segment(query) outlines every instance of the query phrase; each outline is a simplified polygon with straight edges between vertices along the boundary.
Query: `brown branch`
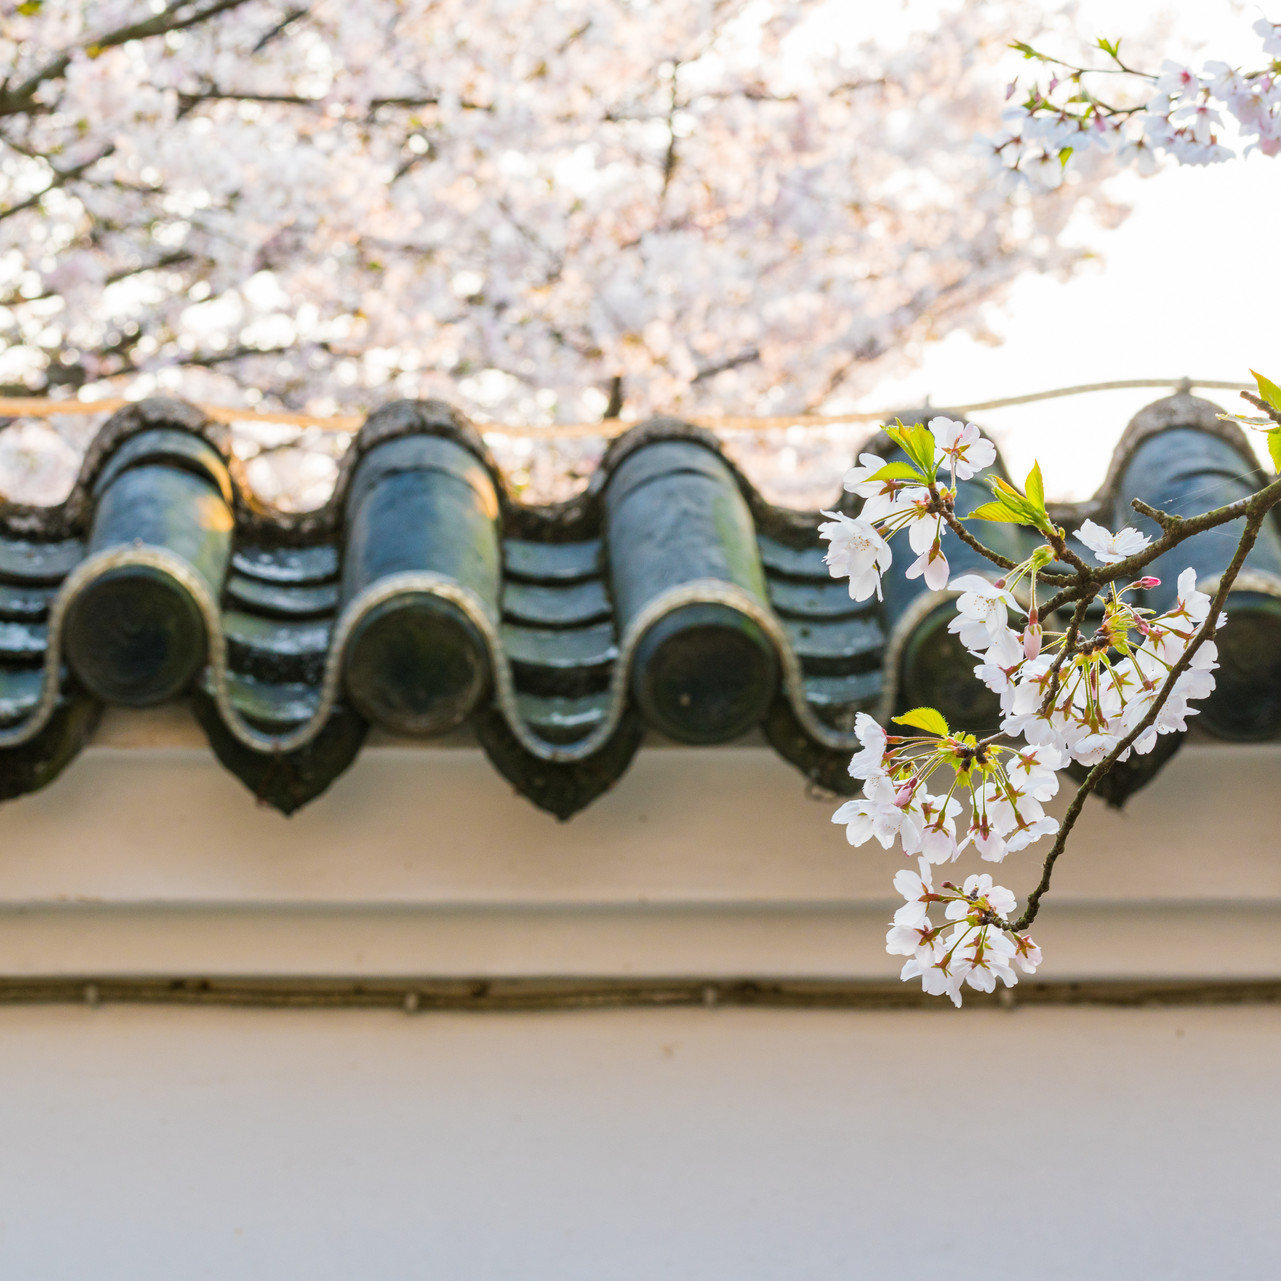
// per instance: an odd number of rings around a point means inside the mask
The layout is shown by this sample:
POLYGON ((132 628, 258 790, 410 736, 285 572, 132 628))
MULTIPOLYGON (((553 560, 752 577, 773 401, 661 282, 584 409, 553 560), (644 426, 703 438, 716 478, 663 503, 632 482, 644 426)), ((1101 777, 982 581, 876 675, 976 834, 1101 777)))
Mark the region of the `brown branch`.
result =
POLYGON ((16 86, 0 91, 0 116, 32 113, 40 108, 34 96, 43 84, 63 77, 76 53, 87 52, 94 56, 101 52, 133 41, 184 30, 244 4, 248 0, 208 0, 203 4, 196 0, 172 0, 161 12, 143 20, 125 25, 91 38, 56 56, 16 86))
POLYGON ((670 99, 666 119, 668 134, 668 142, 665 152, 662 168, 662 183, 660 195, 660 206, 664 203, 678 163, 677 140, 675 129, 675 116, 679 107, 678 96, 678 77, 680 62, 674 62, 671 74, 670 99))
MULTIPOLYGON (((931 483, 929 487, 932 497, 936 500, 938 511, 951 531, 955 533, 964 544, 1000 568, 1010 570, 1017 568, 1018 562, 1004 556, 987 547, 966 529, 954 513, 946 508, 939 497, 936 484, 931 483)), ((1046 581, 1054 581, 1048 577, 1046 581)))
POLYGON ((1243 391, 1239 394, 1251 404, 1260 409, 1274 422, 1281 426, 1281 411, 1271 405, 1261 397, 1249 391, 1243 391))
MULTIPOLYGON (((1068 546, 1064 537, 1058 531, 1047 536, 1048 541, 1054 550, 1059 560, 1064 561, 1073 567, 1079 574, 1083 572, 1088 573, 1093 569, 1084 561, 1068 546)), ((1051 581, 1048 577, 1046 581, 1051 581)))
POLYGON ((1050 680, 1048 689, 1039 710, 1041 715, 1047 714, 1061 687, 1061 674, 1063 666, 1067 659, 1072 656, 1081 627, 1093 599, 1093 595, 1087 595, 1079 601, 1064 635, 1062 647, 1055 659, 1049 674, 1050 680))
MULTIPOLYGON (((120 269, 105 276, 104 283, 108 285, 151 271, 164 269, 191 261, 195 255, 184 251, 176 251, 161 258, 132 267, 120 269)), ((40 293, 28 296, 14 293, 0 299, 0 307, 13 308, 59 296, 56 291, 46 290, 40 293)))
MULTIPOLYGON (((1248 515, 1255 501, 1263 495, 1273 494, 1281 483, 1279 479, 1253 495, 1193 517, 1180 517, 1153 507, 1138 499, 1131 501, 1135 510, 1153 520, 1163 530, 1163 534, 1142 551, 1120 561, 1098 567, 1086 566, 1066 587, 1046 603, 1042 613, 1047 617, 1064 605, 1079 600, 1084 593, 1094 596, 1099 588, 1120 580, 1139 576, 1139 572, 1158 558, 1190 537, 1248 515)), ((1056 585, 1063 580, 1058 576, 1041 575, 1043 579, 1056 585)), ((1269 508, 1277 503, 1275 499, 1266 503, 1269 508)))
MULTIPOLYGON (((234 90, 212 85, 202 89, 178 93, 178 117, 185 116, 195 107, 206 102, 232 102, 305 107, 310 109, 327 108, 332 100, 326 97, 312 97, 288 93, 272 93, 234 90)), ((392 107, 408 109, 441 104, 440 94, 380 97, 369 100, 368 111, 372 113, 384 108, 392 107)), ((458 105, 465 110, 492 112, 494 105, 461 99, 458 105)))
POLYGON ((265 32, 254 45, 251 51, 251 55, 256 55, 292 25, 301 19, 308 16, 310 11, 308 7, 299 7, 288 12, 284 17, 265 32))
POLYGON ((695 384, 748 364, 757 362, 760 358, 759 350, 754 347, 749 347, 736 355, 729 357, 700 369, 691 380, 691 384, 695 384))
POLYGON ((108 146, 96 155, 85 161, 66 170, 59 170, 50 165, 55 176, 44 188, 28 197, 0 211, 0 221, 22 212, 35 206, 48 194, 81 176, 89 169, 112 154, 115 150, 114 144, 108 146))

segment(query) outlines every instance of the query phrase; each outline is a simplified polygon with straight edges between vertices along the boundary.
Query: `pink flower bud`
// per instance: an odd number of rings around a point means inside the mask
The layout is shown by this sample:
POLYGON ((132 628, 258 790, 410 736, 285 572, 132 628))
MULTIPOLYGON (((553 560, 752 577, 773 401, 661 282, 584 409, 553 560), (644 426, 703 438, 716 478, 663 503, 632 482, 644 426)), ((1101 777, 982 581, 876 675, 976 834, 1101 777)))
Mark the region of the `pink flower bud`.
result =
POLYGON ((1006 585, 1006 579, 1002 577, 995 580, 994 585, 997 589, 1003 590, 1006 585))
POLYGON ((1023 632, 1023 649, 1025 658, 1029 660, 1035 659, 1039 655, 1042 643, 1043 629, 1039 624, 1030 622, 1023 632))
POLYGON ((910 803, 915 789, 916 779, 912 778, 901 786, 895 797, 895 806, 901 809, 907 807, 910 803))
POLYGON ((1144 589, 1151 589, 1160 585, 1161 579, 1151 576, 1144 576, 1136 582, 1135 586, 1144 589))
POLYGON ((1138 617, 1135 622, 1136 628, 1142 636, 1147 637, 1151 630, 1151 626, 1148 621, 1138 617))

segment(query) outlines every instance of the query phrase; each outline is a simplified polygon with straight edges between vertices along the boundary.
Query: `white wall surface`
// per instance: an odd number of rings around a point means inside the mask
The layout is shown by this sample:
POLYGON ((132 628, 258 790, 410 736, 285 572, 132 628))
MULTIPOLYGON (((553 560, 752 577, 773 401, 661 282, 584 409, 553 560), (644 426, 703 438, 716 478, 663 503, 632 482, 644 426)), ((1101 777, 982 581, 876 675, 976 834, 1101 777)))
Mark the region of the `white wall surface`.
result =
MULTIPOLYGON (((369 746, 329 791, 290 820, 264 808, 197 742, 120 740, 118 729, 84 752, 48 789, 0 807, 0 975, 93 975, 814 977, 892 981, 899 966, 883 952, 886 923, 898 901, 890 883, 901 859, 874 844, 853 851, 829 818, 837 802, 808 795, 802 776, 763 746, 646 747, 614 789, 568 823, 560 823, 515 794, 475 746, 369 746)), ((1232 746, 1191 743, 1120 813, 1090 801, 1034 931, 1053 979, 1281 979, 1281 865, 1275 804, 1281 744, 1232 746)), ((999 878, 1022 897, 1040 872, 1037 849, 1002 863, 999 878)))
POLYGON ((1168 1281, 1281 1276, 1281 1010, 1272 1007, 924 1012, 669 1010, 523 1014, 249 1011, 102 1006, 0 1009, 0 1277, 17 1281, 499 1281, 798 1281, 1035 1278, 1039 1281, 1168 1281))

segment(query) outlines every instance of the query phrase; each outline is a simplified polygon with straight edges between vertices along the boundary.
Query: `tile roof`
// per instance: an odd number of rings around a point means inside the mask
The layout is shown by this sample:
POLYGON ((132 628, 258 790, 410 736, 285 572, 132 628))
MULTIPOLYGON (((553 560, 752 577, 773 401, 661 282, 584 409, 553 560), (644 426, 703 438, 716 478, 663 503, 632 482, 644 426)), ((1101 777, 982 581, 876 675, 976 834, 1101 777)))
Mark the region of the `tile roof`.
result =
MULTIPOLYGON (((652 419, 614 441, 584 494, 555 507, 516 502, 474 427, 443 402, 395 402, 372 414, 345 457, 333 498, 317 511, 291 514, 266 508, 245 484, 224 428, 183 402, 155 398, 116 413, 94 439, 72 495, 59 507, 0 506, 0 797, 13 797, 50 782, 88 739, 102 704, 142 706, 188 697, 217 757, 259 797, 287 813, 308 802, 353 762, 371 724, 397 735, 431 736, 467 722, 499 771, 536 805, 567 818, 620 778, 649 728, 688 744, 726 742, 759 725, 774 748, 818 785, 846 793, 854 716, 929 702, 974 729, 992 722, 996 709, 947 630, 948 598, 904 577, 902 556, 886 578, 884 603, 856 604, 825 569, 815 514, 771 506, 723 455, 712 435, 674 419, 652 419)), ((1126 428, 1101 491, 1088 503, 1058 509, 1061 522, 1141 523, 1128 508, 1135 495, 1175 512, 1198 512, 1245 494, 1264 480, 1241 432, 1219 421, 1211 403, 1181 393, 1147 407, 1126 428)), ((1268 525, 1233 595, 1218 688, 1199 719, 1219 737, 1259 740, 1281 729, 1281 526, 1268 525)), ((1183 564, 1210 580, 1227 564, 1236 538, 1224 528, 1182 546, 1147 603, 1163 606, 1183 564)), ((1161 748, 1108 780, 1115 803, 1152 775, 1179 742, 1168 735, 1161 748)), ((962 486, 961 509, 987 495, 975 484, 962 486)), ((987 527, 1017 551, 1022 530, 987 527)), ((954 570, 972 568, 966 548, 950 550, 954 570)))

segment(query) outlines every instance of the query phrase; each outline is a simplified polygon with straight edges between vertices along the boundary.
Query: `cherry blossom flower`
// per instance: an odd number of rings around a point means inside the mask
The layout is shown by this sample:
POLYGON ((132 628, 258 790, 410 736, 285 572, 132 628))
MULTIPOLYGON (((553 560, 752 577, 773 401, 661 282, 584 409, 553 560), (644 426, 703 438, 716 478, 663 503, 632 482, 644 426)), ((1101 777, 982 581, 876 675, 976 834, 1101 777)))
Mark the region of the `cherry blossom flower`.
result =
POLYGON ((894 508, 897 495, 906 483, 901 479, 889 479, 873 480, 869 478, 885 468, 885 460, 874 454, 862 454, 859 460, 859 464, 846 472, 843 484, 846 491, 863 497, 865 501, 860 512, 860 518, 874 524, 890 515, 894 508))
POLYGON ((994 463, 996 456, 995 446, 981 436, 980 430, 974 423, 965 423, 939 416, 931 419, 927 425, 935 438, 938 462, 949 467, 955 480, 967 480, 994 463))
POLYGON ((916 802, 900 803, 899 791, 887 776, 882 775, 869 778, 864 785, 864 796, 844 803, 833 816, 832 822, 846 825, 847 839, 851 845, 861 845, 874 838, 885 849, 891 848, 896 840, 901 840, 905 850, 913 854, 919 846, 924 818, 916 802))
POLYGON ((1274 57, 1281 58, 1281 23, 1273 23, 1265 18, 1261 18, 1252 25, 1252 30, 1262 38, 1264 51, 1274 57))
POLYGON ((1034 974, 1042 960, 1042 953, 1040 947, 1027 935, 1020 936, 1016 935, 1014 939, 1015 950, 1013 960, 1014 964, 1026 974, 1034 974))
POLYGON ((886 732, 875 719, 866 713, 859 712, 855 720, 855 732, 863 748, 849 761, 848 772, 852 777, 865 779, 884 774, 887 743, 886 732))
POLYGON ((957 602, 958 616, 949 623, 949 631, 958 636, 962 644, 971 652, 982 651, 1000 643, 1008 628, 1008 609, 1018 609, 1018 603, 1008 590, 996 586, 976 574, 965 574, 952 579, 948 585, 949 590, 961 592, 957 602))
POLYGON ((918 556, 907 569, 905 575, 909 579, 923 577, 927 587, 935 591, 943 591, 948 583, 950 568, 941 546, 941 539, 937 539, 918 556))
POLYGON ((897 910, 894 917, 894 924, 911 928, 919 927, 927 919, 930 905, 940 900, 932 885, 932 874, 929 862, 922 857, 918 864, 918 873, 906 868, 899 870, 894 879, 895 890, 905 898, 905 904, 897 910))
POLYGON ((1017 907, 1017 901, 1011 891, 994 883, 990 873, 976 873, 966 878, 961 888, 970 905, 968 910, 961 902, 955 901, 949 904, 945 914, 950 921, 965 916, 967 911, 989 911, 1005 917, 1012 915, 1017 907))
POLYGON ((1015 944, 1004 931, 958 926, 949 940, 949 947, 955 950, 955 973, 964 983, 978 991, 989 992, 994 991, 998 977, 1008 988, 1018 981, 1010 963, 1015 954, 1015 944))
POLYGON ((917 957, 908 960, 902 968, 900 976, 903 981, 920 976, 923 990, 929 995, 947 995, 958 1009, 962 1003, 960 984, 962 975, 954 970, 950 952, 940 945, 935 955, 928 962, 917 957))
POLYGON ((1101 564, 1116 563, 1142 551, 1151 543, 1151 539, 1132 527, 1126 526, 1114 534, 1091 520, 1086 519, 1074 535, 1090 550, 1101 564))
POLYGON ((823 511, 832 520, 819 525, 819 534, 831 544, 824 558, 833 577, 850 577, 849 590, 851 598, 857 601, 866 600, 874 594, 881 600, 881 575, 892 562, 892 553, 888 544, 867 521, 851 518, 842 513, 823 511))

